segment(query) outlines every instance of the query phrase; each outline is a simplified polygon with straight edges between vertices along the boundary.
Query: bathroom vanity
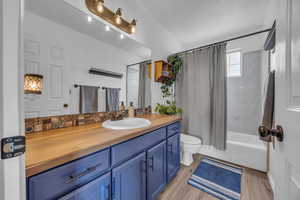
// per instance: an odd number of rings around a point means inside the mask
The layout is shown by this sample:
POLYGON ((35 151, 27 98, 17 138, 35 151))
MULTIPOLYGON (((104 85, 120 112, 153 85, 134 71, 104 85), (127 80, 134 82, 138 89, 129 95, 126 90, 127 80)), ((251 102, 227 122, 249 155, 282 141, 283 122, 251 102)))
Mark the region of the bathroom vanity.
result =
POLYGON ((27 137, 26 169, 27 181, 27 194, 28 200, 50 200, 54 199, 67 200, 147 200, 154 200, 164 188, 174 177, 179 169, 180 165, 180 118, 173 116, 167 116, 151 114, 143 117, 151 121, 151 125, 145 128, 129 130, 112 130, 101 127, 101 124, 96 124, 46 131, 39 134, 34 134, 27 137))

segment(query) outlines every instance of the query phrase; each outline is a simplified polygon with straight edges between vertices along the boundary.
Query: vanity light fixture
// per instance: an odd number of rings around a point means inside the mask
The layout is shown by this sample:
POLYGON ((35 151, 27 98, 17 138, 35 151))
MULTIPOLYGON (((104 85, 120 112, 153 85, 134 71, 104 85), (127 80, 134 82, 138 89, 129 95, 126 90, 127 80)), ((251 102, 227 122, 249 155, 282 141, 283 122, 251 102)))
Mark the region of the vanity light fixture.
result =
POLYGON ((89 11, 96 15, 107 22, 108 22, 113 25, 125 32, 129 34, 135 33, 136 31, 136 20, 134 19, 130 22, 122 18, 122 9, 120 8, 117 9, 116 12, 113 11, 108 8, 104 5, 104 0, 85 0, 86 5, 89 11))
POLYGON ((121 15, 122 17, 122 9, 120 8, 118 8, 115 14, 115 21, 117 24, 121 24, 122 22, 121 15))
POLYGON ((40 94, 42 93, 43 85, 43 76, 38 74, 25 74, 24 77, 24 90, 25 94, 40 94))

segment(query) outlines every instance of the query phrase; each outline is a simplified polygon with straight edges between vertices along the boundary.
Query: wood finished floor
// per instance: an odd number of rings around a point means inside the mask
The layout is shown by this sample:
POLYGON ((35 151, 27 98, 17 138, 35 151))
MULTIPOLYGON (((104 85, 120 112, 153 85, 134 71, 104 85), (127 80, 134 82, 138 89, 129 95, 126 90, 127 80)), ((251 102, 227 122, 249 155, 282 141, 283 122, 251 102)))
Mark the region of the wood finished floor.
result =
MULTIPOLYGON (((201 159, 197 158, 195 162, 189 167, 183 166, 181 168, 177 175, 174 179, 165 189, 158 198, 157 200, 217 200, 216 198, 202 191, 197 189, 192 186, 187 184, 187 181, 199 164, 201 159)), ((242 179, 242 187, 241 200, 273 200, 273 197, 270 185, 269 185, 266 174, 252 169, 244 168, 242 179)))

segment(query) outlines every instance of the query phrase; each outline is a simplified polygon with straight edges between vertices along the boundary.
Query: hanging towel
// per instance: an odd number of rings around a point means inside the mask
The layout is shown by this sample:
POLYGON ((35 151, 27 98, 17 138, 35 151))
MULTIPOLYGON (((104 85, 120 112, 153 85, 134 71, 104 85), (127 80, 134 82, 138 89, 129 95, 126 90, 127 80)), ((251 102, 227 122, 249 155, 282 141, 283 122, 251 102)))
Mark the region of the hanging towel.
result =
POLYGON ((91 113, 98 112, 98 87, 90 86, 80 86, 80 90, 79 110, 81 114, 87 113, 91 113))
MULTIPOLYGON (((269 129, 271 129, 273 125, 274 116, 275 92, 275 71, 273 71, 269 73, 267 89, 266 94, 263 117, 262 124, 268 128, 269 129)), ((260 135, 261 140, 269 142, 271 141, 271 136, 261 137, 260 135)))
POLYGON ((106 90, 106 112, 117 111, 119 110, 119 96, 120 88, 105 88, 106 90))

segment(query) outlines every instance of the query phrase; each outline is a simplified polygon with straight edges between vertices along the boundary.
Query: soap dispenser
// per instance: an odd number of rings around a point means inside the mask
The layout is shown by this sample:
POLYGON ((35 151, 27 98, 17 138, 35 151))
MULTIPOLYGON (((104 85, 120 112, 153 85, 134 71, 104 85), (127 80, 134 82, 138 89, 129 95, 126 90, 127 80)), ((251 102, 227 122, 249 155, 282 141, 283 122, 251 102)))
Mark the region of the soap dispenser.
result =
POLYGON ((133 102, 130 102, 130 105, 128 109, 128 117, 135 117, 135 111, 133 106, 133 102))
POLYGON ((123 111, 121 112, 125 111, 125 109, 124 102, 122 100, 120 107, 120 111, 123 111))

